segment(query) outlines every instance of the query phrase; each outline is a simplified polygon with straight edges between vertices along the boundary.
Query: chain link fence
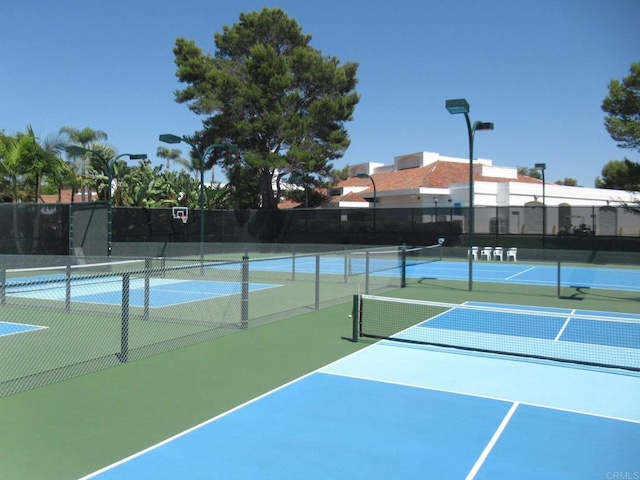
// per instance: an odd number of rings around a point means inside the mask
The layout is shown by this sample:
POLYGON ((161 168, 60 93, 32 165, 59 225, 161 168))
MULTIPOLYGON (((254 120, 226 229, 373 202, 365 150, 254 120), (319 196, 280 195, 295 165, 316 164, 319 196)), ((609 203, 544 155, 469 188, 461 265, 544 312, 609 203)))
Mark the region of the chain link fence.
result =
MULTIPOLYGON (((439 245, 421 248, 324 245, 208 244, 202 256, 178 248, 172 256, 93 257, 38 255, 0 255, 0 397, 172 350, 352 300, 354 293, 375 294, 417 283, 425 290, 425 298, 437 299, 440 289, 466 290, 469 260, 466 248, 439 245)), ((518 248, 507 255, 473 259, 473 280, 477 290, 502 293, 507 303, 509 294, 579 299, 586 295, 615 301, 621 311, 640 313, 640 253, 526 249, 518 248)))
POLYGON ((128 258, 50 256, 0 256, 0 396, 6 395, 212 339, 325 307, 350 301, 353 294, 360 292, 383 292, 400 286, 398 271, 400 255, 397 248, 330 249, 326 245, 322 252, 312 252, 304 248, 285 254, 261 249, 239 253, 230 249, 215 256, 148 257, 128 258))
MULTIPOLYGON (((186 217, 174 217, 172 209, 154 208, 114 207, 112 224, 113 256, 127 256, 130 249, 152 246, 155 252, 147 252, 146 256, 167 255, 165 249, 181 248, 188 250, 203 244, 239 244, 254 243, 299 245, 303 244, 384 245, 433 245, 442 237, 447 247, 467 246, 469 231, 469 208, 449 205, 418 208, 300 209, 264 211, 257 210, 237 211, 220 210, 188 211, 186 217), (204 221, 204 236, 200 228, 204 221)), ((538 202, 518 207, 475 207, 474 237, 495 244, 508 244, 521 248, 640 251, 640 215, 631 208, 607 206, 545 206, 538 202)), ((107 255, 109 231, 106 202, 65 204, 0 204, 0 221, 5 227, 0 233, 0 254, 107 255)))

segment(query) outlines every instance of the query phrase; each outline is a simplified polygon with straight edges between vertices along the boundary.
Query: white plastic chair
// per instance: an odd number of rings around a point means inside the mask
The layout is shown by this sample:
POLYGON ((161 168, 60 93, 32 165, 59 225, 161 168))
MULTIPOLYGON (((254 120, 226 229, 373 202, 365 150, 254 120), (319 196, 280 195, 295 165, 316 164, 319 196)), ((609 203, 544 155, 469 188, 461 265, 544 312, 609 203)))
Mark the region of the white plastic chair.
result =
POLYGON ((493 260, 497 260, 498 259, 501 261, 503 261, 503 247, 495 247, 494 251, 493 252, 493 260))
POLYGON ((479 248, 477 246, 473 246, 470 252, 469 251, 468 252, 468 256, 470 254, 473 258, 473 259, 477 261, 478 259, 478 252, 479 248))
POLYGON ((507 260, 508 262, 510 258, 513 258, 513 261, 516 262, 517 260, 517 249, 516 247, 512 247, 507 250, 507 260))
POLYGON ((481 252, 481 259, 486 258, 486 260, 491 260, 492 256, 492 247, 484 247, 482 251, 481 252))

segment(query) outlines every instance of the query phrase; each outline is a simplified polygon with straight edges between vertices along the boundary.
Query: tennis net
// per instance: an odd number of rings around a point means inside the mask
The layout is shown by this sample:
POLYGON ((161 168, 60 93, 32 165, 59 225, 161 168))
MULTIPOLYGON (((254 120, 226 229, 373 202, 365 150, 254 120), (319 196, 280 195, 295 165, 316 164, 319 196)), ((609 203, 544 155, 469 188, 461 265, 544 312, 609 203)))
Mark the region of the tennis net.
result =
POLYGON ((401 249, 401 254, 405 257, 403 262, 405 266, 409 266, 420 265, 443 260, 443 249, 442 244, 438 244, 434 245, 411 247, 401 249))
POLYGON ((348 275, 362 275, 368 273, 399 270, 402 267, 400 251, 397 247, 396 249, 375 249, 364 251, 356 251, 348 253, 348 275))
POLYGON ((640 315, 605 312, 583 311, 556 308, 545 310, 541 307, 471 304, 462 305, 427 301, 410 300, 368 295, 356 295, 354 299, 353 326, 353 340, 357 341, 358 337, 366 337, 497 354, 573 363, 592 366, 623 369, 640 372, 640 315))
POLYGON ((403 246, 393 249, 384 248, 378 249, 371 249, 363 252, 358 251, 348 253, 348 275, 358 275, 366 273, 387 272, 393 274, 402 275, 408 266, 418 265, 442 260, 442 248, 440 244, 436 245, 409 247, 403 246))

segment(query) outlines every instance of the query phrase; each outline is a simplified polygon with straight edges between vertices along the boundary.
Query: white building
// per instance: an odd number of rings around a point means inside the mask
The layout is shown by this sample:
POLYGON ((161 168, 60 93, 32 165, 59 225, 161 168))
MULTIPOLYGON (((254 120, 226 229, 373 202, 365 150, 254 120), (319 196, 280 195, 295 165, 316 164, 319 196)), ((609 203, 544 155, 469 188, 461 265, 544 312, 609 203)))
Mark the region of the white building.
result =
MULTIPOLYGON (((584 223, 594 228, 598 225, 600 234, 615 234, 640 235, 639 217, 616 207, 637 201, 630 192, 618 190, 578 187, 559 185, 520 174, 515 167, 494 166, 492 161, 487 159, 476 159, 473 163, 473 203, 475 207, 495 207, 496 213, 484 223, 488 232, 499 228, 501 232, 524 233, 524 226, 528 224, 529 233, 542 232, 541 215, 530 214, 531 209, 524 209, 520 212, 516 207, 547 207, 547 234, 555 234, 562 229, 584 223), (506 219, 496 211, 502 207, 510 207, 512 218, 506 219)), ((350 170, 352 177, 340 183, 329 191, 329 200, 322 208, 373 208, 375 199, 376 208, 440 208, 439 215, 446 215, 447 209, 469 207, 469 159, 447 157, 431 152, 419 152, 395 157, 393 165, 377 163, 365 163, 352 166, 350 170)), ((483 218, 476 219, 476 230, 482 232, 483 218)), ((463 221, 463 215, 456 215, 459 221, 463 221)), ((457 221, 451 213, 451 220, 457 221)))

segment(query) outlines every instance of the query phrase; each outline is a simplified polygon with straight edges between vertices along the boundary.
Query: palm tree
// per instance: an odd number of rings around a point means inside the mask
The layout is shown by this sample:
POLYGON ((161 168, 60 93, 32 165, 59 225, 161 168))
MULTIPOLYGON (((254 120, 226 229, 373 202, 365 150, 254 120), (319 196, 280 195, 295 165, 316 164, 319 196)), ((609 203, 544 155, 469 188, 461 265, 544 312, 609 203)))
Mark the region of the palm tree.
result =
MULTIPOLYGON (((58 203, 62 202, 62 191, 66 188, 72 188, 72 193, 75 192, 75 186, 80 184, 73 167, 63 160, 60 172, 49 179, 53 185, 55 185, 58 197, 57 199, 58 203)), ((73 195, 70 201, 73 202, 73 195)))
MULTIPOLYGON (((65 144, 60 135, 50 136, 42 142, 37 138, 31 126, 27 126, 26 132, 17 134, 16 139, 26 147, 21 150, 20 160, 26 184, 32 186, 32 192, 25 192, 36 204, 41 198, 41 188, 42 180, 45 175, 58 176, 66 166, 59 154, 64 151, 65 144)), ((38 250, 38 241, 40 236, 41 216, 41 207, 35 209, 36 217, 33 226, 31 253, 35 254, 38 250)))
POLYGON ((191 169, 191 164, 187 161, 181 157, 181 150, 173 148, 169 148, 161 146, 157 148, 156 155, 160 158, 166 159, 166 168, 168 169, 170 166, 172 161, 191 169))
POLYGON ((3 135, 0 139, 0 158, 2 158, 0 165, 0 169, 7 185, 13 203, 21 201, 20 189, 25 169, 25 164, 22 159, 31 146, 31 139, 25 135, 7 136, 3 135))
MULTIPOLYGON (((91 129, 93 128, 86 127, 81 130, 71 127, 65 126, 60 129, 60 133, 67 135, 70 140, 81 145, 84 148, 90 148, 93 143, 101 141, 106 141, 108 137, 104 131, 91 129)), ((86 179, 84 178, 86 171, 86 163, 90 155, 84 155, 79 157, 79 164, 77 170, 81 184, 82 201, 85 202, 85 197, 86 179)), ((74 196, 76 185, 72 192, 72 201, 74 196)))
POLYGON ((36 203, 41 199, 41 185, 43 177, 47 175, 55 178, 63 173, 67 167, 60 155, 64 150, 66 144, 60 135, 51 135, 40 141, 35 135, 31 126, 28 126, 25 134, 18 134, 18 136, 25 136, 31 144, 23 154, 22 159, 25 176, 33 182, 33 195, 36 203))
MULTIPOLYGON (((90 146, 92 151, 97 152, 97 154, 89 153, 89 165, 87 170, 90 174, 84 184, 94 189, 97 193, 100 200, 107 201, 109 197, 108 193, 108 189, 113 189, 115 185, 109 185, 109 171, 110 165, 113 170, 117 170, 117 165, 113 164, 113 160, 117 157, 117 153, 112 146, 104 144, 92 144, 90 146)), ((117 177, 113 176, 111 182, 117 177)))
MULTIPOLYGON (((8 136, 2 135, 0 138, 0 158, 3 160, 0 163, 0 170, 6 183, 13 203, 16 203, 21 200, 20 190, 23 182, 24 166, 23 157, 32 145, 31 139, 25 135, 8 136)), ((16 250, 19 255, 23 253, 22 243, 20 240, 18 218, 18 209, 14 207, 12 210, 12 236, 16 243, 16 250)))

